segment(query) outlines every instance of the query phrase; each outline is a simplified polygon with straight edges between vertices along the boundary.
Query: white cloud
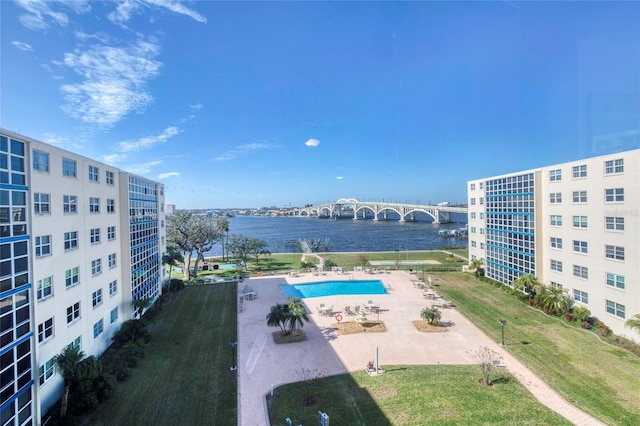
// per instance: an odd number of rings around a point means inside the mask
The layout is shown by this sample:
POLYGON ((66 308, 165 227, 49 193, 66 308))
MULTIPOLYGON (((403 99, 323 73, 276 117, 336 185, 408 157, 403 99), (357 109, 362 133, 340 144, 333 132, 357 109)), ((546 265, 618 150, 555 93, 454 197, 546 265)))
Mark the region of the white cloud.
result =
POLYGON ((180 176, 180 172, 164 172, 166 173, 162 173, 157 176, 157 179, 162 180, 172 177, 178 177, 180 176))
POLYGON ((145 136, 133 141, 123 141, 118 143, 118 150, 124 153, 142 151, 140 150, 150 149, 166 142, 171 138, 179 134, 181 131, 178 127, 170 126, 165 129, 162 133, 155 135, 145 136))
POLYGON ((126 0, 119 3, 115 11, 109 14, 108 17, 113 23, 122 24, 130 20, 134 14, 142 13, 143 8, 157 8, 169 10, 171 12, 183 15, 190 17, 196 21, 202 23, 206 23, 207 19, 198 12, 187 7, 181 1, 175 0, 126 0))
POLYGON ((215 158, 216 161, 228 161, 248 154, 253 151, 264 150, 270 149, 279 148, 277 145, 273 145, 264 143, 252 143, 250 144, 238 146, 227 152, 215 158))
POLYGON ((32 30, 44 30, 50 27, 51 23, 64 27, 69 24, 69 18, 66 12, 54 10, 55 7, 65 8, 75 13, 80 14, 90 11, 90 6, 88 2, 84 0, 68 1, 34 0, 17 0, 16 4, 27 12, 18 17, 19 22, 26 27, 32 30))
POLYGON ((112 47, 100 45, 91 46, 88 50, 65 53, 62 65, 71 69, 85 79, 79 83, 63 85, 61 89, 68 103, 62 109, 72 117, 88 123, 110 126, 119 121, 131 112, 138 112, 148 105, 153 99, 144 89, 147 81, 158 74, 161 64, 153 59, 159 54, 160 48, 157 44, 141 40, 128 47, 112 47))
POLYGON ((189 107, 194 110, 197 111, 201 110, 204 106, 202 104, 198 103, 194 104, 190 104, 189 107))
POLYGON ((336 179, 339 180, 343 180, 343 177, 341 176, 337 176, 336 179))
POLYGON ((25 51, 30 51, 32 50, 32 46, 26 43, 18 41, 13 41, 10 43, 20 50, 25 51))
POLYGON ((320 140, 311 138, 312 139, 308 139, 305 143, 305 145, 311 147, 315 147, 319 145, 320 144, 320 140))
POLYGON ((115 166, 117 166, 128 158, 128 154, 110 154, 102 156, 102 161, 108 164, 115 166))
POLYGON ((146 163, 142 163, 133 165, 124 166, 123 168, 134 174, 144 175, 150 173, 151 169, 156 166, 160 165, 163 161, 158 160, 152 161, 146 163))

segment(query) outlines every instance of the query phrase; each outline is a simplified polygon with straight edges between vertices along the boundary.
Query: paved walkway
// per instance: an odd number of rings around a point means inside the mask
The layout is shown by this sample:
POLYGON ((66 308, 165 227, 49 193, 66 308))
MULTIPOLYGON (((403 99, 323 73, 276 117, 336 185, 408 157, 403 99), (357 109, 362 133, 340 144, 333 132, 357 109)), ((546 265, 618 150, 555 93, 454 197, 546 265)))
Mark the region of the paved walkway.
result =
MULTIPOLYGON (((282 384, 300 381, 301 368, 310 368, 325 376, 340 374, 364 369, 368 361, 374 361, 376 345, 378 349, 380 365, 475 364, 470 352, 486 345, 501 354, 507 370, 512 374, 542 403, 577 425, 599 425, 603 424, 567 402, 498 344, 487 337, 473 324, 454 309, 442 309, 442 322, 451 321, 453 325, 447 333, 420 333, 411 322, 418 319, 421 311, 428 303, 411 283, 411 275, 403 270, 386 274, 372 275, 354 271, 346 276, 328 272, 327 276, 307 274, 299 277, 283 276, 262 277, 246 280, 238 286, 249 284, 258 291, 258 299, 245 302, 244 311, 238 315, 238 422, 240 426, 261 426, 269 424, 265 397, 272 389, 282 384), (276 345, 271 334, 278 329, 266 326, 266 315, 274 304, 287 302, 279 285, 319 281, 329 279, 381 279, 390 290, 389 294, 373 296, 333 296, 303 299, 312 320, 303 327, 307 340, 304 344, 276 345), (334 312, 341 312, 345 306, 361 305, 371 299, 381 306, 380 320, 384 321, 388 331, 384 333, 361 333, 343 336, 337 334, 331 326, 336 320, 332 317, 322 317, 316 312, 320 303, 334 307, 334 312)), ((377 314, 369 314, 368 319, 377 319, 377 314)), ((353 319, 343 314, 343 321, 353 319)))

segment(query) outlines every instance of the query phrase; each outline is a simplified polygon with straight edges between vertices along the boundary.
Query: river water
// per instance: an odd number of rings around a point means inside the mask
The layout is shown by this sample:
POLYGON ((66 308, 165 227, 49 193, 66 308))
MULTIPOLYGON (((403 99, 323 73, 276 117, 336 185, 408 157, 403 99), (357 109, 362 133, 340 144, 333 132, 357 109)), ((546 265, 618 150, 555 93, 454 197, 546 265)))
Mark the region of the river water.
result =
MULTIPOLYGON (((356 221, 349 219, 340 220, 299 217, 237 216, 230 219, 229 235, 243 235, 264 240, 268 245, 269 251, 273 253, 288 253, 300 251, 298 241, 302 239, 317 242, 318 251, 344 252, 391 251, 422 250, 435 249, 442 247, 467 246, 467 238, 444 238, 437 232, 442 229, 457 229, 466 225, 466 215, 452 215, 453 223, 437 225, 425 221, 401 222, 397 219, 374 221, 370 219, 360 219, 356 221)), ((222 252, 221 245, 218 244, 204 256, 220 256, 222 252)))

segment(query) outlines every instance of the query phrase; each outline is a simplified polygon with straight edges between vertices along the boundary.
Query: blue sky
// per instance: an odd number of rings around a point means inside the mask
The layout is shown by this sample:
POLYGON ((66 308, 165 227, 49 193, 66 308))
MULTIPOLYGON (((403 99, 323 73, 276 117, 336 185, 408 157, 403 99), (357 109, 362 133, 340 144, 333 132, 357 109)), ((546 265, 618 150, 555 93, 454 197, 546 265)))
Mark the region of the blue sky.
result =
POLYGON ((465 202, 467 180, 553 164, 593 155, 593 136, 640 129, 640 2, 182 2, 175 0, 83 1, 19 1, 0 2, 0 126, 165 183, 168 202, 180 208, 285 206, 334 201, 341 197, 408 202, 465 202))

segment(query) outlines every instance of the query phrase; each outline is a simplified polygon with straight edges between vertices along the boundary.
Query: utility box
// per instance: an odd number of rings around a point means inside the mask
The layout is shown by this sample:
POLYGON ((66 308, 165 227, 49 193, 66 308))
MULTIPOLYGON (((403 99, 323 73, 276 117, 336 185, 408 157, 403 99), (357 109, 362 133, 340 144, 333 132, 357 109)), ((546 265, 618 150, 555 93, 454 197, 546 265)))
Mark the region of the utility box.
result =
POLYGON ((327 414, 320 411, 318 411, 318 425, 321 426, 329 426, 329 417, 327 414))

